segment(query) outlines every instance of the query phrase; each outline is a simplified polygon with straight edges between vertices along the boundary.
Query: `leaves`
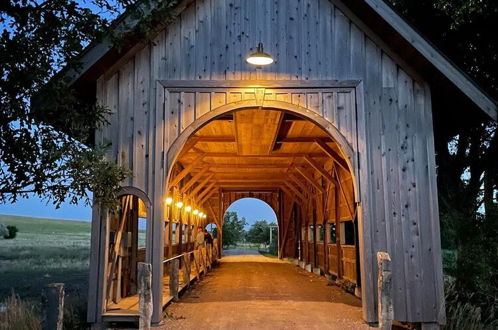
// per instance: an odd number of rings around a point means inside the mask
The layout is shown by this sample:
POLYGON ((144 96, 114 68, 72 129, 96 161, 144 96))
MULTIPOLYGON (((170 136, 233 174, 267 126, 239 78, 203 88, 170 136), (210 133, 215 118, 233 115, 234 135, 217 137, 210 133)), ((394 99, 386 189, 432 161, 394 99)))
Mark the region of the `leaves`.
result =
MULTIPOLYGON (((45 199, 57 206, 67 200, 74 204, 83 199, 87 203, 91 203, 89 192, 93 191, 93 199, 107 206, 116 205, 115 195, 122 180, 131 175, 130 171, 107 161, 104 156, 105 146, 88 147, 86 143, 93 140, 93 133, 97 128, 108 124, 106 119, 110 109, 96 106, 94 100, 82 97, 73 88, 64 72, 77 72, 80 67, 78 56, 86 46, 111 34, 110 20, 118 16, 125 9, 139 22, 146 21, 146 13, 139 10, 134 1, 116 0, 91 0, 87 1, 61 0, 40 1, 34 0, 8 0, 0 2, 0 21, 2 28, 0 36, 0 146, 0 203, 14 202, 20 198, 27 198, 33 194, 45 199)), ((123 39, 126 31, 121 29, 123 39)))

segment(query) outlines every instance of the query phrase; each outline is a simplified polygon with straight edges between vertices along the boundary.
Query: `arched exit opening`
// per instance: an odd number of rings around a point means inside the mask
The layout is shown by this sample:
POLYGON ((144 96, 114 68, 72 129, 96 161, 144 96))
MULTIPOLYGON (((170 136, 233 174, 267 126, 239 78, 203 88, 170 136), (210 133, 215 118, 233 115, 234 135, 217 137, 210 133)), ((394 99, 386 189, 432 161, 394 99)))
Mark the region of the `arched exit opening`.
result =
POLYGON ((239 237, 232 239, 239 253, 243 253, 246 251, 253 251, 265 253, 272 255, 278 256, 279 238, 279 231, 277 215, 272 206, 263 200, 255 197, 263 193, 252 192, 254 193, 247 193, 248 197, 241 197, 230 204, 225 212, 223 219, 225 235, 225 239, 224 248, 227 248, 226 237, 229 230, 239 237), (227 222, 231 224, 230 228, 226 227, 227 222))
MULTIPOLYGON (((289 104, 289 111, 283 107, 273 108, 251 107, 236 108, 228 105, 203 116, 184 129, 182 135, 178 136, 168 152, 169 171, 167 189, 167 196, 174 196, 174 202, 187 200, 201 207, 207 217, 207 222, 215 222, 219 228, 223 228, 223 217, 228 206, 238 199, 256 194, 261 196, 251 196, 266 201, 276 211, 279 227, 279 258, 295 258, 307 268, 317 273, 326 274, 347 283, 346 287, 351 289, 360 285, 358 246, 358 213, 356 209, 357 184, 354 174, 352 149, 338 130, 311 111, 289 104)), ((223 237, 221 229, 218 242, 220 251, 223 237)))

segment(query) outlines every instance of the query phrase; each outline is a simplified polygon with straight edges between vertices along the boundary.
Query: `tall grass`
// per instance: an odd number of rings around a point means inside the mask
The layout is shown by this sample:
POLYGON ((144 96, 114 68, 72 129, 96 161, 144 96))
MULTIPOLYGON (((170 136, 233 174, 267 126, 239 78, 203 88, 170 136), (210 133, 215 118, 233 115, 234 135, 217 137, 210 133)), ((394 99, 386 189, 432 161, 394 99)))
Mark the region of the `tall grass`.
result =
POLYGON ((470 303, 472 297, 462 296, 460 292, 456 288, 455 281, 451 279, 447 279, 445 284, 446 306, 446 314, 447 322, 443 329, 446 330, 479 330, 498 329, 498 320, 492 319, 482 319, 482 312, 481 307, 474 305, 470 303))
POLYGON ((26 301, 20 299, 16 294, 12 293, 12 295, 6 299, 3 303, 5 310, 2 314, 0 311, 0 330, 36 330, 41 329, 41 322, 37 314, 34 309, 34 306, 26 301))

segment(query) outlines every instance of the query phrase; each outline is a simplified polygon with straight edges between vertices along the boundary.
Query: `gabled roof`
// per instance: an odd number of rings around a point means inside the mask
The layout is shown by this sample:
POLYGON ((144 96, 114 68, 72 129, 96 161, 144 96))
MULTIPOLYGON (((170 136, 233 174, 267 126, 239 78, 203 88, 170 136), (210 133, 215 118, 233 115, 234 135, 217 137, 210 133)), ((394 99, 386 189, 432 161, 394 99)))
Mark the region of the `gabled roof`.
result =
MULTIPOLYGON (((424 78, 433 84, 444 84, 441 88, 446 90, 440 92, 443 97, 452 97, 452 90, 457 90, 490 117, 494 120, 498 120, 498 110, 497 103, 467 75, 450 60, 413 28, 390 7, 382 0, 329 0, 354 21, 360 21, 386 42, 392 50, 404 58, 415 68, 423 73, 424 78)), ((85 84, 93 82, 120 58, 141 42, 132 40, 119 51, 113 48, 111 42, 107 41, 90 45, 81 56, 82 67, 78 74, 73 74, 73 82, 85 84)), ((180 14, 193 0, 183 0, 178 3, 174 9, 174 14, 180 14)), ((128 21, 128 26, 136 24, 124 14, 119 20, 128 21)), ((150 13, 155 8, 147 8, 146 13, 150 13)))

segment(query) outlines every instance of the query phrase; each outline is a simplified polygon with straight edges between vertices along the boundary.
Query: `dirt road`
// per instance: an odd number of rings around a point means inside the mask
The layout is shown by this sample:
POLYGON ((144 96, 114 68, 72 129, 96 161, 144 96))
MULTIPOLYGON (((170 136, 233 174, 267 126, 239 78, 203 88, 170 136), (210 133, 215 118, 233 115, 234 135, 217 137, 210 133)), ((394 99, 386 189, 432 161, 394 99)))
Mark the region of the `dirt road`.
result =
POLYGON ((325 278, 309 273, 286 262, 257 255, 234 255, 230 253, 221 259, 219 267, 215 268, 197 284, 181 297, 180 301, 169 306, 166 311, 167 315, 161 329, 314 329, 369 329, 361 318, 361 301, 334 286, 328 286, 325 278))

